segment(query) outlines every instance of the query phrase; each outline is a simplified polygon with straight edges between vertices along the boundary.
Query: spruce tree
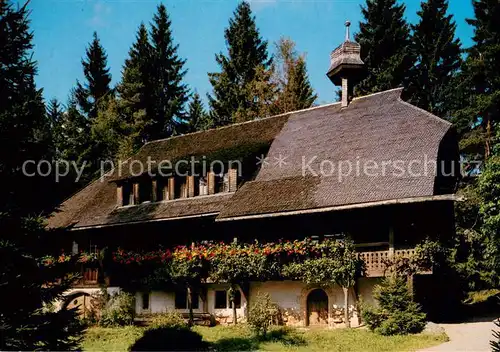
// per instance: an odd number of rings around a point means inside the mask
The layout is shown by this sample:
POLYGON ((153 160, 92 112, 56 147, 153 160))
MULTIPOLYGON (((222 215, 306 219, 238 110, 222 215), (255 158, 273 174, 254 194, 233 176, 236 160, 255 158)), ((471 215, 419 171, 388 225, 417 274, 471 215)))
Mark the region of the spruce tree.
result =
MULTIPOLYGON (((29 31, 29 22, 27 15, 26 5, 18 9, 13 9, 14 5, 6 1, 0 1, 0 65, 1 69, 0 80, 0 195, 2 206, 16 205, 23 204, 24 209, 38 210, 44 199, 33 199, 31 192, 36 191, 35 181, 23 184, 29 178, 24 176, 21 167, 25 161, 32 160, 51 159, 47 119, 41 90, 37 89, 34 80, 37 71, 36 62, 31 59, 32 43, 33 34, 29 31)), ((36 182, 44 184, 44 180, 36 178, 36 182)))
POLYGON ((397 4, 397 0, 366 0, 366 5, 361 8, 364 19, 360 24, 360 31, 356 34, 355 39, 361 46, 361 57, 365 64, 368 72, 366 78, 357 85, 355 94, 364 95, 398 87, 406 84, 409 70, 415 62, 410 50, 410 28, 404 17, 405 5, 397 4))
POLYGON ((107 55, 99 40, 96 32, 94 32, 92 41, 86 51, 86 58, 81 61, 86 82, 83 86, 79 81, 77 85, 75 92, 78 103, 82 113, 90 120, 96 117, 100 100, 111 92, 110 86, 111 80, 111 75, 107 66, 107 55))
POLYGON ((461 64, 461 47, 460 40, 455 37, 456 25, 451 14, 447 14, 448 6, 448 0, 428 0, 421 3, 421 10, 417 13, 420 19, 418 24, 413 26, 413 40, 412 47, 416 57, 416 63, 411 71, 408 91, 409 99, 411 103, 441 117, 449 117, 454 104, 456 77, 461 64))
POLYGON ((136 40, 129 51, 129 56, 125 62, 122 73, 122 79, 117 88, 120 98, 119 103, 124 119, 124 123, 128 124, 128 136, 134 136, 129 140, 131 151, 139 147, 143 142, 149 139, 147 127, 152 124, 153 118, 153 105, 151 99, 152 86, 150 74, 152 49, 149 42, 148 33, 145 25, 142 22, 136 34, 136 40))
POLYGON ((62 138, 63 118, 64 111, 62 106, 59 101, 55 97, 49 101, 47 108, 47 116, 51 134, 53 153, 55 157, 61 157, 61 152, 64 147, 65 142, 62 138))
POLYGON ((187 85, 182 82, 186 72, 184 66, 186 62, 177 55, 178 45, 174 44, 171 27, 171 23, 165 6, 160 4, 154 17, 151 26, 151 32, 152 58, 150 75, 150 79, 153 84, 152 91, 152 122, 146 126, 146 136, 147 140, 152 140, 161 138, 165 138, 177 133, 184 123, 185 105, 189 97, 187 85))
POLYGON ((187 117, 188 117, 189 125, 188 131, 193 132, 197 131, 204 130, 211 128, 211 121, 209 120, 209 116, 206 112, 199 94, 195 92, 190 102, 189 103, 187 117))
MULTIPOLYGON (((271 63, 267 50, 267 42, 261 38, 255 22, 255 18, 252 14, 249 4, 244 1, 238 5, 229 22, 229 26, 225 31, 225 36, 228 54, 220 53, 216 55, 216 61, 222 72, 214 73, 209 73, 209 79, 213 89, 213 94, 208 96, 211 109, 211 113, 215 126, 227 125, 236 120, 236 116, 254 116, 253 112, 248 113, 248 109, 255 111, 253 105, 257 99, 255 94, 247 90, 254 86, 257 70, 261 71, 260 79, 270 75, 266 73, 271 63)), ((260 80, 261 84, 268 82, 260 80)))
POLYGON ((0 196, 2 200, 0 207, 0 350, 66 350, 74 347, 78 342, 77 337, 81 331, 75 319, 74 311, 63 310, 53 313, 46 310, 44 306, 60 296, 69 286, 70 280, 63 279, 61 284, 56 281, 56 277, 64 277, 59 265, 44 269, 40 267, 42 258, 47 252, 49 245, 54 245, 51 234, 43 229, 43 225, 40 218, 34 218, 30 214, 44 212, 46 205, 45 201, 46 191, 50 191, 49 178, 28 177, 22 172, 24 162, 28 160, 38 161, 49 157, 47 143, 43 138, 47 125, 45 109, 41 95, 34 82, 36 71, 36 63, 32 60, 33 36, 29 29, 28 12, 25 5, 19 8, 4 0, 0 0, 0 66, 2 70, 0 77, 0 196))
POLYGON ((500 16, 500 3, 496 0, 473 0, 475 18, 466 20, 470 25, 474 26, 473 46, 467 50, 468 56, 464 63, 460 77, 460 83, 457 87, 457 95, 455 99, 464 102, 463 108, 457 111, 454 121, 459 127, 459 132, 471 135, 476 140, 480 140, 483 149, 481 153, 486 158, 492 155, 494 145, 495 129, 495 124, 500 121, 500 28, 497 23, 500 16), (471 128, 478 133, 470 133, 471 128))
POLYGON ((299 55, 295 49, 295 44, 291 39, 282 38, 276 45, 277 53, 276 58, 275 79, 278 83, 279 91, 276 103, 275 113, 283 113, 311 107, 317 97, 312 88, 308 78, 305 60, 303 55, 299 55))
POLYGON ((63 113, 61 127, 61 146, 60 150, 61 158, 72 161, 82 162, 85 156, 84 153, 89 146, 90 134, 90 126, 85 116, 80 112, 74 90, 72 90, 68 99, 65 112, 63 113))

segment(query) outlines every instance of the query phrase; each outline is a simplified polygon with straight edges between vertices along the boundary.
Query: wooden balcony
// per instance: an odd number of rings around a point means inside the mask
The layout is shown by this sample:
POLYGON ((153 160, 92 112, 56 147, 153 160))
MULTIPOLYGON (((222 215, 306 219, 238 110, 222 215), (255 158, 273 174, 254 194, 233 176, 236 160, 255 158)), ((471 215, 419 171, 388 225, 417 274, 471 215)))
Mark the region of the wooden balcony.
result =
MULTIPOLYGON (((359 252, 358 255, 360 258, 364 260, 366 269, 365 276, 368 277, 381 277, 385 276, 389 273, 389 269, 388 264, 391 260, 391 254, 389 250, 381 251, 359 252)), ((393 258, 409 258, 416 253, 414 249, 402 249, 400 250, 394 250, 393 258)), ((418 274, 432 274, 432 270, 424 269, 418 271, 418 274)))

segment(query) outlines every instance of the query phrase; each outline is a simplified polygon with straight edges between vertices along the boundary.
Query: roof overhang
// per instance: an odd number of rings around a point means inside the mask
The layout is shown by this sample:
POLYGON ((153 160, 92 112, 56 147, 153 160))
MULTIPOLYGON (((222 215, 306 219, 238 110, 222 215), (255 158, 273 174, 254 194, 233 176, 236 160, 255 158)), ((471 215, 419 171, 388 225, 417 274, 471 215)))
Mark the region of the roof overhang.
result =
POLYGON ((117 223, 97 225, 85 226, 69 228, 67 229, 71 231, 76 231, 94 229, 114 227, 121 226, 141 224, 147 223, 151 223, 171 221, 189 219, 195 218, 216 217, 220 212, 212 212, 210 213, 198 214, 194 215, 174 217, 154 219, 148 220, 136 221, 117 223))
POLYGON ((361 203, 351 204, 317 208, 292 211, 247 215, 224 218, 216 218, 217 222, 241 220, 246 220, 264 218, 268 218, 284 216, 300 215, 331 212, 345 210, 367 208, 388 205, 404 204, 428 202, 443 201, 459 201, 463 199, 453 194, 447 194, 445 195, 440 195, 405 198, 386 200, 361 203))

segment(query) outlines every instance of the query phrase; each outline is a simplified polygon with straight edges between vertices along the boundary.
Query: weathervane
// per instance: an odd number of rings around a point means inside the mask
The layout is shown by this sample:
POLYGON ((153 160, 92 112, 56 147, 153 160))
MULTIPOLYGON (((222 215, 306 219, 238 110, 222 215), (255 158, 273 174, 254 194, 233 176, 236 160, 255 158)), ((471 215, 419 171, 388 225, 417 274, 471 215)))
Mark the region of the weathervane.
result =
POLYGON ((350 41, 350 30, 349 30, 351 23, 348 19, 345 23, 346 30, 346 34, 345 41, 350 41))

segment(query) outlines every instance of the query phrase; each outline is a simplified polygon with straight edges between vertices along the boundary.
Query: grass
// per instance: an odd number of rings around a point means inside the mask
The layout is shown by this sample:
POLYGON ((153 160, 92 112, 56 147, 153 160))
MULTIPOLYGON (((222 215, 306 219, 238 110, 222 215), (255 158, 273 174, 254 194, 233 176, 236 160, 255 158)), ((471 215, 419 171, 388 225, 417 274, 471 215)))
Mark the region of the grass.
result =
POLYGON ((139 338, 143 335, 144 328, 132 326, 126 326, 128 327, 110 328, 93 327, 88 329, 87 328, 81 348, 85 351, 127 351, 129 346, 130 346, 139 338))
MULTIPOLYGON (((272 329, 264 339, 255 337, 246 325, 241 324, 235 327, 231 326, 204 327, 198 326, 193 328, 193 331, 201 335, 204 341, 209 342, 210 350, 219 351, 247 351, 251 350, 274 351, 412 351, 436 345, 447 341, 447 336, 443 334, 434 335, 426 334, 384 337, 363 329, 312 329, 308 330, 279 327, 272 329)), ((84 351, 125 351, 144 333, 144 328, 138 327, 124 327, 120 328, 88 328, 82 347, 84 351)))

